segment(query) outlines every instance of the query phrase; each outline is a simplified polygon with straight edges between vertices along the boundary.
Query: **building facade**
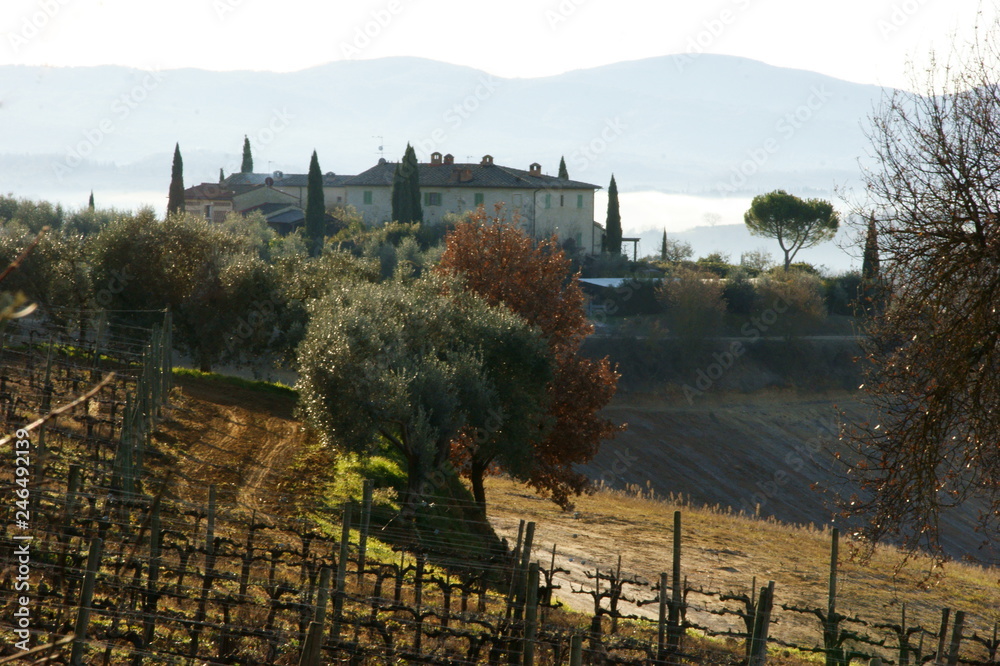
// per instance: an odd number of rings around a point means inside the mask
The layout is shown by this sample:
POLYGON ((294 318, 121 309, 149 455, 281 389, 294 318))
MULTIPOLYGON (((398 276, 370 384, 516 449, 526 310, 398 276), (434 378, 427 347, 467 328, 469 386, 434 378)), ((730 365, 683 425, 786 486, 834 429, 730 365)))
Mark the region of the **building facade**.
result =
MULTIPOLYGON (((590 254, 600 253, 602 228, 594 222, 594 195, 599 186, 543 174, 539 163, 532 163, 527 170, 497 165, 489 154, 478 163, 455 163, 452 156, 433 152, 430 162, 418 164, 423 216, 426 224, 440 224, 448 214, 459 216, 482 206, 490 214, 498 204, 503 206, 508 220, 523 228, 532 237, 540 239, 554 235, 565 245, 590 254)), ((346 204, 355 208, 369 225, 384 224, 392 219, 391 193, 396 164, 382 159, 374 167, 356 176, 347 179, 344 184, 346 204)))

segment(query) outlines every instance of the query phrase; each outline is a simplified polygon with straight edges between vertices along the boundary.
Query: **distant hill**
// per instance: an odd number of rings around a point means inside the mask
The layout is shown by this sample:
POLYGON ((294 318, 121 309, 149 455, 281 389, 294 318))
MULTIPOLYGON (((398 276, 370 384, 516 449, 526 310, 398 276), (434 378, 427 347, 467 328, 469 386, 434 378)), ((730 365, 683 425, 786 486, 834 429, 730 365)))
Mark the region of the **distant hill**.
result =
POLYGON ((343 61, 292 73, 174 70, 152 73, 118 67, 62 68, 0 66, 0 189, 81 206, 92 188, 100 201, 129 205, 156 195, 155 206, 163 204, 175 141, 182 146, 187 184, 217 180, 220 165, 228 173, 238 168, 244 133, 251 137, 257 171, 305 172, 311 150, 317 149, 324 172, 357 173, 377 161, 381 144, 388 159, 398 159, 409 140, 423 160, 435 149, 463 160, 492 153, 498 163, 524 167, 537 160, 547 173, 555 173, 560 156, 565 155, 571 177, 605 186, 613 171, 623 192, 654 191, 711 196, 748 196, 781 186, 802 195, 829 196, 835 185, 853 182, 865 143, 860 122, 883 92, 880 88, 728 56, 703 55, 688 63, 666 56, 535 79, 501 79, 473 69, 416 58, 343 61))

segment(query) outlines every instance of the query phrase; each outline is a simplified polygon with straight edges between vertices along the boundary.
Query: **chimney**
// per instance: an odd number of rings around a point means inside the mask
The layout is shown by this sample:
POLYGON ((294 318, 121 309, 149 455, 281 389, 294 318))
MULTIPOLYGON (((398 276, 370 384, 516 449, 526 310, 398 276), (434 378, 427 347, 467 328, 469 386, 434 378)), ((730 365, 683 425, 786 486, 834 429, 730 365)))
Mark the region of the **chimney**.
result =
POLYGON ((459 182, 465 183, 466 182, 470 182, 473 178, 472 170, 467 167, 463 167, 459 175, 459 182))
POLYGON ((442 165, 442 154, 439 152, 433 152, 431 155, 431 165, 442 165))
POLYGON ((454 163, 454 156, 451 154, 446 154, 443 159, 444 159, 444 164, 447 165, 453 165, 454 163))
POLYGON ((485 155, 482 159, 481 164, 483 166, 491 166, 493 163, 493 157, 490 155, 485 155))
POLYGON ((529 172, 531 176, 542 176, 541 169, 541 164, 537 163, 532 163, 529 167, 529 172))

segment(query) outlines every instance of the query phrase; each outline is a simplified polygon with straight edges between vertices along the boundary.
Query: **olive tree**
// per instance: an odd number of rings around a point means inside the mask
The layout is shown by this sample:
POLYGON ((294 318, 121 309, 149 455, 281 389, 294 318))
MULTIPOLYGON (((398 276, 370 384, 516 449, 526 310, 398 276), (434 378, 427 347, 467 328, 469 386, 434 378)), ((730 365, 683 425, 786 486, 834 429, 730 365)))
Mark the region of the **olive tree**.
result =
POLYGON ((545 341, 534 328, 505 308, 497 307, 436 277, 407 282, 396 280, 379 283, 345 280, 311 305, 307 333, 298 350, 300 404, 303 414, 327 445, 361 453, 393 449, 405 463, 408 481, 403 503, 411 508, 419 501, 422 485, 431 473, 447 464, 452 443, 465 433, 481 431, 503 433, 501 462, 515 475, 526 476, 532 465, 532 441, 545 435, 546 383, 552 374, 545 341))

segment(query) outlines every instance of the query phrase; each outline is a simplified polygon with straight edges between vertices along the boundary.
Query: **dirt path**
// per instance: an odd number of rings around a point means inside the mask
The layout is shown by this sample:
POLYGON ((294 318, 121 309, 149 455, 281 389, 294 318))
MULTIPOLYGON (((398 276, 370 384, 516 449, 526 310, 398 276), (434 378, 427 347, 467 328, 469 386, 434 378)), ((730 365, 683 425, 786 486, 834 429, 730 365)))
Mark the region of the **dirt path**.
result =
POLYGON ((175 473, 178 496, 207 502, 207 487, 215 483, 219 504, 234 509, 272 511, 280 501, 273 493, 274 480, 291 460, 302 441, 301 425, 293 418, 294 400, 215 382, 181 379, 172 399, 171 418, 163 424, 161 439, 172 447, 179 460, 175 473), (182 448, 178 442, 187 442, 182 448))

